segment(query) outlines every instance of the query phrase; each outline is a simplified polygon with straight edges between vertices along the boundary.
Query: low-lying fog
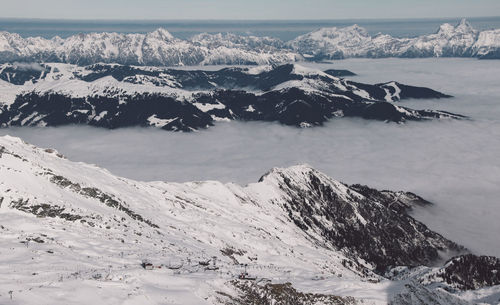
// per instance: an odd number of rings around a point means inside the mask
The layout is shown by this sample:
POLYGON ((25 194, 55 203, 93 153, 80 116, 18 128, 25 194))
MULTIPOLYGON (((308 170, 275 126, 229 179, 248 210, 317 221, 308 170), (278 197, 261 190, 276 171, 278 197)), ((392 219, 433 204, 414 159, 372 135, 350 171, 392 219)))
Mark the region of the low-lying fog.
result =
POLYGON ((434 229, 478 253, 500 256, 500 141, 500 61, 483 61, 467 59, 355 59, 336 62, 332 64, 308 64, 322 68, 345 68, 359 74, 354 80, 372 83, 393 80, 409 84, 427 86, 455 96, 452 100, 408 101, 401 104, 416 108, 436 108, 471 116, 471 121, 451 121, 413 122, 401 125, 352 119, 336 119, 320 128, 300 129, 265 123, 222 123, 207 130, 189 134, 176 133, 152 129, 133 129, 107 130, 84 127, 72 127, 33 129, 2 129, 0 133, 15 135, 39 146, 56 148, 72 160, 98 164, 116 174, 134 179, 151 180, 183 181, 208 179, 237 182, 243 184, 255 181, 271 167, 307 163, 337 179, 349 183, 361 183, 378 188, 412 191, 436 203, 435 207, 415 210, 415 216, 434 229))

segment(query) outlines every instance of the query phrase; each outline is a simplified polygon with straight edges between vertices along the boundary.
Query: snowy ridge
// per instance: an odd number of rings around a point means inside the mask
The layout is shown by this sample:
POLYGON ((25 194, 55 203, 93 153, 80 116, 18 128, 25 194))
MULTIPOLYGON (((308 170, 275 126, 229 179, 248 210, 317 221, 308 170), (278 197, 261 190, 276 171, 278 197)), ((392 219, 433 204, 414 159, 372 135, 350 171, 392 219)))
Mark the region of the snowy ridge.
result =
POLYGON ((244 120, 274 121, 293 126, 317 126, 334 117, 358 117, 395 122, 441 118, 459 119, 463 116, 440 111, 413 110, 391 103, 410 98, 446 98, 451 96, 426 88, 409 86, 394 82, 372 85, 353 82, 318 70, 309 69, 296 64, 247 68, 233 67, 216 71, 186 70, 112 64, 96 64, 83 67, 69 64, 51 63, 32 67, 19 64, 0 64, 0 126, 55 126, 69 124, 85 124, 108 128, 131 126, 148 126, 177 131, 191 131, 211 126, 215 121, 244 120))
POLYGON ((460 23, 455 26, 448 24, 441 25, 435 34, 425 35, 413 38, 398 38, 383 34, 379 34, 371 37, 366 30, 356 25, 344 28, 325 28, 298 37, 286 44, 292 49, 301 54, 306 58, 314 60, 333 59, 339 59, 351 57, 367 57, 371 58, 390 57, 403 57, 407 58, 422 57, 463 57, 498 58, 500 34, 498 30, 492 30, 480 32, 474 29, 464 18, 460 23))
POLYGON ((355 25, 343 28, 324 28, 298 37, 288 42, 269 37, 241 36, 230 34, 199 34, 187 40, 175 38, 164 28, 145 34, 95 33, 73 35, 65 39, 58 37, 47 39, 36 37, 24 38, 15 33, 0 32, 0 62, 59 62, 86 65, 100 62, 139 65, 174 66, 223 64, 234 65, 247 65, 280 64, 306 60, 338 59, 352 57, 455 57, 500 58, 500 30, 477 31, 464 19, 458 25, 442 24, 435 34, 425 35, 413 38, 398 38, 383 34, 372 36, 362 27, 355 25))
POLYGON ((491 31, 480 32, 474 29, 464 18, 460 23, 455 26, 448 24, 443 24, 435 34, 425 35, 414 38, 397 38, 387 35, 379 34, 373 37, 364 29, 356 25, 344 28, 326 28, 300 36, 289 43, 291 48, 303 54, 306 58, 325 59, 337 59, 351 57, 469 57, 486 57, 499 48, 497 32, 491 31))
MULTIPOLYGON (((263 297, 263 304, 286 304, 286 298, 305 298, 303 304, 356 304, 386 304, 390 301, 407 300, 409 286, 424 292, 419 298, 439 298, 441 304, 456 304, 495 295, 499 291, 498 280, 478 281, 485 273, 474 274, 455 283, 453 277, 446 277, 439 268, 421 267, 414 269, 399 267, 392 269, 375 256, 376 251, 384 250, 386 261, 401 262, 404 266, 427 265, 445 257, 431 250, 459 251, 464 250, 412 218, 405 212, 415 204, 424 205, 430 204, 412 193, 379 191, 360 185, 349 186, 334 180, 306 165, 272 170, 258 182, 245 187, 213 181, 184 183, 140 182, 118 177, 96 166, 71 162, 52 149, 40 149, 9 136, 0 137, 0 256, 3 261, 0 267, 0 303, 11 302, 15 304, 37 304, 44 300, 52 304, 79 303, 99 300, 101 304, 131 303, 154 304, 165 302, 188 304, 247 304, 263 297), (354 233, 379 243, 377 247, 359 248, 359 237, 354 233), (239 264, 248 264, 247 273, 256 280, 237 280, 243 269, 239 264), (143 259, 153 264, 154 270, 145 270, 140 266, 143 259), (436 288, 437 284, 456 288, 448 291, 436 288), (395 243, 386 249, 380 234, 388 241, 395 243), (473 283, 467 295, 461 287, 473 283), (405 245, 400 252, 394 250, 398 244, 405 245), (13 301, 9 300, 8 290, 13 292, 13 301), (290 281, 290 287, 279 286, 290 281)), ((481 270, 494 270, 499 261, 469 255, 445 265, 443 271, 460 272, 460 264, 477 258, 481 270)))
POLYGON ((52 61, 84 65, 102 62, 141 65, 175 66, 180 65, 225 64, 273 64, 299 60, 300 56, 289 50, 278 49, 275 45, 280 46, 273 39, 265 38, 242 38, 230 36, 211 37, 202 35, 196 37, 191 41, 178 39, 172 36, 167 30, 160 28, 155 31, 145 34, 94 33, 74 35, 65 39, 55 37, 50 40, 38 37, 23 38, 16 33, 0 32, 0 62, 25 61, 52 61))

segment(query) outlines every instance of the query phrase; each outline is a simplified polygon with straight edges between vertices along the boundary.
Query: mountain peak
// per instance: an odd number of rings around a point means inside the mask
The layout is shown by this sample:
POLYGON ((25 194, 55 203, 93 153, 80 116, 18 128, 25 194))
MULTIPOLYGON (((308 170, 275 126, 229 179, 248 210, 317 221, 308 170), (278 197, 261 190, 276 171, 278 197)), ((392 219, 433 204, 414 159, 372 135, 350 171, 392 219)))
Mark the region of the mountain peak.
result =
POLYGON ((471 25, 466 18, 462 18, 460 22, 456 25, 459 26, 464 26, 471 27, 471 25))
POLYGON ((270 170, 262 176, 259 180, 259 182, 270 181, 279 178, 280 180, 284 177, 290 177, 300 175, 308 174, 314 172, 320 173, 314 169, 309 165, 305 163, 299 164, 285 168, 275 167, 270 170))
POLYGON ((357 24, 355 24, 351 26, 346 28, 347 29, 348 29, 359 32, 366 33, 367 33, 367 30, 363 27, 362 27, 357 24))
POLYGON ((469 33, 474 32, 476 31, 470 23, 464 18, 461 21, 454 26, 453 25, 449 23, 445 23, 440 26, 438 32, 436 33, 440 34, 451 35, 457 33, 469 33))
POLYGON ((327 27, 319 29, 318 31, 307 34, 305 34, 306 36, 310 34, 319 33, 320 33, 324 36, 329 37, 335 37, 343 34, 344 33, 356 33, 363 36, 369 36, 368 31, 364 28, 356 24, 353 24, 355 25, 340 28, 336 27, 327 27))
POLYGON ((476 31, 473 27, 468 21, 467 19, 463 18, 455 27, 456 30, 459 30, 463 32, 474 32, 476 31))
POLYGON ((159 40, 168 41, 174 40, 175 38, 169 31, 164 28, 162 28, 160 27, 154 31, 147 34, 148 37, 153 37, 159 39, 159 40))

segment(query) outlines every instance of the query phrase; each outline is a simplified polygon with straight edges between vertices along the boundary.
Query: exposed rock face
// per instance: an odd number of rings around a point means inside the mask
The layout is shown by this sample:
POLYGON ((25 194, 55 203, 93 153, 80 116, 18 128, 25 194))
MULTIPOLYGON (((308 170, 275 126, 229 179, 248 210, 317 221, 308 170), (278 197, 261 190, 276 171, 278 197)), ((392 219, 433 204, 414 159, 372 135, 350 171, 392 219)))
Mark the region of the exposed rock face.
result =
MULTIPOLYGON (((0 125, 5 126, 56 126, 68 124, 84 124, 107 128, 114 128, 134 126, 153 126, 167 130, 190 131, 211 126, 215 121, 226 120, 261 121, 275 121, 283 124, 303 127, 320 125, 334 117, 357 117, 395 122, 403 122, 409 120, 426 120, 436 118, 463 118, 462 116, 442 111, 411 110, 391 103, 410 98, 446 98, 451 96, 426 88, 409 86, 394 82, 372 85, 359 83, 335 77, 321 71, 308 69, 297 65, 267 66, 252 69, 244 68, 228 68, 217 71, 182 70, 97 64, 82 68, 63 64, 46 64, 42 67, 44 72, 23 70, 23 74, 14 79, 13 85, 24 79, 25 84, 12 86, 9 92, 19 92, 14 99, 1 101, 6 105, 0 108, 0 125)), ((14 65, 7 65, 0 73, 0 77, 7 80, 16 75, 14 65)))
POLYGON ((437 289, 434 289, 413 283, 409 284, 405 284, 403 291, 394 296, 388 303, 390 305, 426 305, 430 304, 437 305, 470 305, 471 303, 456 296, 445 291, 437 289))
MULTIPOLYGON (((140 215, 131 210, 126 204, 117 199, 112 195, 107 194, 95 187, 81 187, 79 183, 74 183, 66 178, 58 175, 54 175, 50 172, 46 172, 45 175, 49 176, 51 182, 63 188, 68 188, 72 191, 80 195, 97 200, 109 207, 113 208, 124 213, 131 218, 137 221, 143 222, 154 228, 158 228, 158 225, 157 225, 146 219, 145 219, 140 215)), ((55 216, 50 216, 53 217, 58 216, 64 218, 59 214, 55 214, 55 216)), ((75 216, 75 220, 83 218, 75 216)))
POLYGON ((35 82, 44 77, 44 73, 48 72, 46 66, 38 64, 28 64, 16 63, 11 65, 4 65, 0 70, 0 80, 2 80, 15 85, 23 85, 27 82, 35 82))
POLYGON ((344 77, 353 76, 357 75, 357 74, 351 71, 342 69, 327 69, 329 70, 325 70, 324 72, 330 75, 337 77, 344 77))
POLYGON ((310 168, 296 168, 292 169, 275 170, 260 179, 264 182, 276 184, 284 194, 277 200, 293 222, 312 237, 336 249, 343 251, 355 260, 360 258, 371 264, 377 272, 382 273, 392 266, 411 266, 430 265, 439 258, 439 251, 460 251, 464 249, 429 229, 423 224, 409 216, 407 212, 413 204, 425 205, 430 203, 412 193, 383 191, 379 191, 361 185, 348 186, 333 180, 310 168))
POLYGON ((478 256, 469 254, 453 258, 448 262, 447 262, 439 274, 449 286, 455 287, 461 290, 473 290, 500 284, 500 259, 492 256, 478 256))
POLYGON ((314 293, 303 293, 296 290, 290 283, 278 284, 267 283, 259 284, 249 281, 233 281, 232 283, 237 290, 237 296, 233 296, 219 292, 221 303, 229 305, 310 305, 322 304, 327 305, 351 305, 362 304, 352 297, 340 297, 338 296, 314 293))
POLYGON ((77 215, 66 212, 64 207, 56 206, 58 205, 40 204, 30 205, 28 200, 23 201, 23 199, 19 199, 18 202, 14 201, 10 203, 10 207, 27 213, 30 213, 39 217, 51 217, 53 218, 58 217, 70 221, 74 221, 82 219, 81 215, 77 215))
POLYGON ((450 259, 443 267, 407 269, 399 267, 391 270, 392 276, 389 276, 394 280, 401 280, 405 282, 404 288, 392 297, 390 304, 465 304, 495 304, 500 301, 498 289, 494 289, 500 284, 500 279, 498 275, 500 268, 500 259, 489 256, 479 256, 471 254, 466 254, 450 259), (478 292, 479 299, 474 302, 469 302, 458 297, 457 293, 463 295, 483 288, 486 289, 491 289, 490 292, 478 292))
POLYGON ((0 120, 4 126, 58 126, 72 124, 83 124, 111 129, 121 127, 146 126, 157 126, 167 130, 180 131, 190 131, 212 125, 213 119, 208 115, 190 103, 183 102, 171 97, 159 94, 139 94, 128 97, 119 98, 102 96, 76 97, 50 92, 42 94, 31 92, 19 96, 13 104, 0 115, 0 120))

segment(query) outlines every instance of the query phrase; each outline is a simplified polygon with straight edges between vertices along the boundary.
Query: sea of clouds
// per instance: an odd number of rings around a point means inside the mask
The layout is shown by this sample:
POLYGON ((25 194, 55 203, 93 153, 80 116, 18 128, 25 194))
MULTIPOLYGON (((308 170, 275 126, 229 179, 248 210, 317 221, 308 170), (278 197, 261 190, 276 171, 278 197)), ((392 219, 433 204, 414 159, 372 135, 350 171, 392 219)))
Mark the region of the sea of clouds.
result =
POLYGON ((325 64, 307 64, 322 69, 332 68, 347 69, 359 74, 353 80, 372 83, 395 80, 408 84, 426 86, 456 96, 452 99, 404 101, 400 104, 419 109, 427 108, 440 109, 467 115, 472 120, 417 122, 398 124, 367 121, 359 119, 335 119, 319 128, 301 129, 271 123, 241 122, 221 123, 207 130, 189 134, 142 128, 107 130, 87 127, 31 128, 13 128, 0 130, 0 134, 12 134, 38 146, 55 148, 72 160, 93 163, 106 168, 115 174, 139 180, 187 181, 198 180, 218 180, 243 184, 257 181, 260 176, 273 167, 282 167, 300 163, 307 163, 338 180, 348 183, 362 183, 376 188, 412 191, 435 203, 435 207, 414 210, 414 216, 447 237, 468 247, 476 253, 500 256, 500 120, 500 61, 484 61, 469 59, 354 59, 325 64))

